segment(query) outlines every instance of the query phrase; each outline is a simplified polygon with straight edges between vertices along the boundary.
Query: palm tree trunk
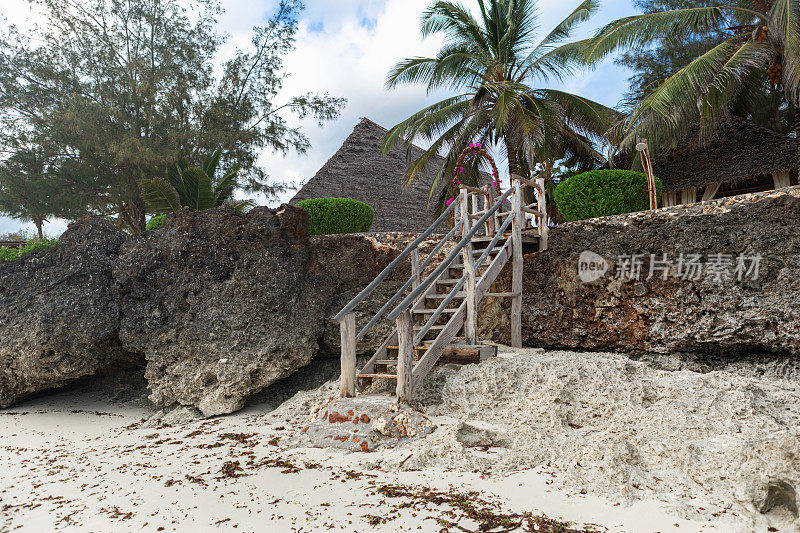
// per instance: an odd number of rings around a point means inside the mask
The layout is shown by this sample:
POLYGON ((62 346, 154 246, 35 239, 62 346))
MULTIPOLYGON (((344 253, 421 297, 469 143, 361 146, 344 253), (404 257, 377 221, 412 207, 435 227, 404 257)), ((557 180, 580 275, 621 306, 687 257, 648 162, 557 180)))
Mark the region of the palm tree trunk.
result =
POLYGON ((795 106, 794 111, 794 133, 795 141, 797 141, 797 184, 800 185, 800 107, 795 106))
POLYGON ((40 218, 34 218, 34 220, 33 221, 37 228, 38 236, 39 240, 43 240, 44 239, 43 232, 43 226, 44 220, 40 218))
POLYGON ((509 175, 519 174, 521 169, 520 168, 516 150, 512 144, 508 135, 504 133, 503 138, 507 153, 508 162, 509 168, 509 175))

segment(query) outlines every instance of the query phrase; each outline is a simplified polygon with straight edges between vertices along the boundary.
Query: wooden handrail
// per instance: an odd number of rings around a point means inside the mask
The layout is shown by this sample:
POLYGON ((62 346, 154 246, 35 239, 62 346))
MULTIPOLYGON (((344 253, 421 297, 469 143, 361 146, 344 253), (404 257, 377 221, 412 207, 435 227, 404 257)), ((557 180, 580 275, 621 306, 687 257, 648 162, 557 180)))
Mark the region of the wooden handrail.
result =
MULTIPOLYGON (((528 206, 524 206, 523 208, 522 206, 522 211, 536 216, 540 218, 543 218, 544 216, 541 212, 528 206)), ((534 205, 536 204, 532 204, 530 205, 534 205)))
POLYGON ((541 191, 542 189, 539 184, 517 175, 512 175, 511 180, 517 179, 518 180, 523 184, 530 187, 538 189, 541 191))
MULTIPOLYGON (((357 340, 361 340, 369 331, 383 316, 406 290, 414 284, 414 275, 389 299, 369 322, 360 331, 357 336, 357 340)), ((419 267, 420 273, 424 270, 432 260, 460 227, 460 223, 457 223, 450 231, 440 242, 428 256, 424 262, 419 267)))
MULTIPOLYGON (((455 208, 457 202, 453 202, 427 230, 416 239, 389 265, 364 289, 343 308, 334 318, 335 321, 339 322, 374 291, 403 261, 411 255, 412 251, 439 227, 455 208)), ((391 319, 396 319, 396 316, 391 319)))
MULTIPOLYGON (((423 292, 427 290, 430 286, 452 262, 461 251, 471 240, 478 231, 493 214, 498 211, 503 202, 510 196, 514 189, 510 189, 498 199, 496 204, 483 215, 479 221, 466 233, 458 244, 450 253, 446 259, 410 294, 386 317, 390 320, 395 321, 399 315, 413 303, 423 292)), ((450 207, 454 206, 458 202, 453 202, 450 207)))
POLYGON ((497 244, 507 228, 513 222, 513 217, 509 216, 501 226, 495 236, 486 248, 483 253, 475 263, 476 269, 479 269, 489 254, 497 245, 497 244))
POLYGON ((464 184, 460 184, 460 188, 474 193, 483 195, 489 197, 490 195, 487 191, 481 188, 477 188, 469 186, 464 184))

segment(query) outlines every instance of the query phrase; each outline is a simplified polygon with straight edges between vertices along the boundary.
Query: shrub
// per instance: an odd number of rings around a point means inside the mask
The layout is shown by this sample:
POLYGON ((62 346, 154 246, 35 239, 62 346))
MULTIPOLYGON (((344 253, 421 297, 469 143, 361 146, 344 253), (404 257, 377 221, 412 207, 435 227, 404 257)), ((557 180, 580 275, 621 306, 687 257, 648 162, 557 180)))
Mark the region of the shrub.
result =
MULTIPOLYGON (((624 170, 595 170, 568 178, 557 186, 555 193, 555 199, 559 211, 568 222, 606 216, 630 213, 649 209, 649 198, 647 178, 644 173, 624 170)), ((657 197, 661 197, 662 187, 661 181, 656 177, 657 197)))
POLYGON ((0 262, 15 260, 26 254, 36 251, 52 248, 58 244, 58 239, 37 239, 35 240, 28 241, 26 245, 19 249, 7 247, 0 247, 0 262))
POLYGON ((298 202, 297 206, 306 210, 309 215, 309 232, 313 235, 359 233, 368 232, 372 226, 374 219, 374 210, 365 203, 356 200, 344 198, 317 198, 298 202))
POLYGON ((162 227, 166 217, 166 214, 152 217, 147 223, 146 227, 146 231, 154 231, 162 227))

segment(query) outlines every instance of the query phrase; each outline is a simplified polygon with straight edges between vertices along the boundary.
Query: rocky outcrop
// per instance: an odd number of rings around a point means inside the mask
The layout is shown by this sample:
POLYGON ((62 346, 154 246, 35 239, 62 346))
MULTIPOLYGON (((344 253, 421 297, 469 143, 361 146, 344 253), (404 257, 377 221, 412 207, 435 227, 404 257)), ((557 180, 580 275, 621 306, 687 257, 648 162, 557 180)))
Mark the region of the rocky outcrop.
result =
MULTIPOLYGON (((615 351, 631 353, 688 353, 732 356, 752 352, 800 355, 800 187, 792 188, 649 212, 565 224, 552 230, 548 252, 526 255, 523 307, 523 342, 527 346, 615 351), (578 272, 582 253, 585 265, 594 263, 597 270, 578 272), (761 256, 757 273, 752 268, 757 256, 761 256), (636 279, 637 268, 642 274, 636 279)), ((487 328, 499 340, 507 339, 507 311, 494 304, 495 324, 487 328)))
POLYGON ((393 257, 394 248, 377 246, 361 236, 332 236, 309 238, 305 210, 286 206, 277 211, 259 207, 244 215, 228 209, 199 212, 184 211, 171 216, 159 232, 127 242, 113 270, 120 295, 122 318, 119 336, 125 348, 144 354, 147 361, 146 375, 154 403, 163 406, 178 404, 196 407, 207 416, 233 412, 241 408, 247 398, 308 364, 318 352, 327 319, 334 313, 332 306, 337 294, 356 292, 368 284, 393 257))
POLYGON ((63 235, 57 247, 25 256, 18 260, 0 264, 0 388, 0 407, 6 407, 27 396, 46 389, 62 386, 79 378, 126 367, 139 362, 140 358, 123 348, 117 337, 120 315, 117 292, 112 279, 112 266, 126 235, 102 218, 84 220, 72 225, 63 235))

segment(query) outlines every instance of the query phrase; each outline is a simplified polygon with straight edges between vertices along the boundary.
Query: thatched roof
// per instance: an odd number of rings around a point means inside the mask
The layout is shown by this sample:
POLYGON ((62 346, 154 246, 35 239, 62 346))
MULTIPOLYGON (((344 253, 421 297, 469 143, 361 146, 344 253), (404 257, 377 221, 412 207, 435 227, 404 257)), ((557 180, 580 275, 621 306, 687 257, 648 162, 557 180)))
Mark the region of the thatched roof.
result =
POLYGON ((732 117, 728 124, 719 130, 710 143, 703 144, 699 137, 699 127, 693 128, 684 140, 672 151, 654 160, 654 173, 662 180, 665 191, 675 191, 697 187, 704 187, 714 182, 734 183, 761 175, 787 171, 796 171, 799 165, 797 140, 777 133, 740 118, 732 117))
MULTIPOLYGON (((380 143, 388 130, 364 117, 338 151, 294 197, 289 203, 312 198, 329 197, 350 198, 362 201, 372 206, 375 212, 375 218, 371 232, 393 231, 410 232, 422 232, 435 220, 434 207, 439 192, 432 198, 430 210, 427 207, 428 191, 444 158, 432 160, 424 173, 416 178, 412 185, 406 186, 405 173, 408 167, 407 146, 399 146, 382 157, 380 143)), ((412 159, 417 160, 424 152, 420 147, 412 146, 412 159)))

